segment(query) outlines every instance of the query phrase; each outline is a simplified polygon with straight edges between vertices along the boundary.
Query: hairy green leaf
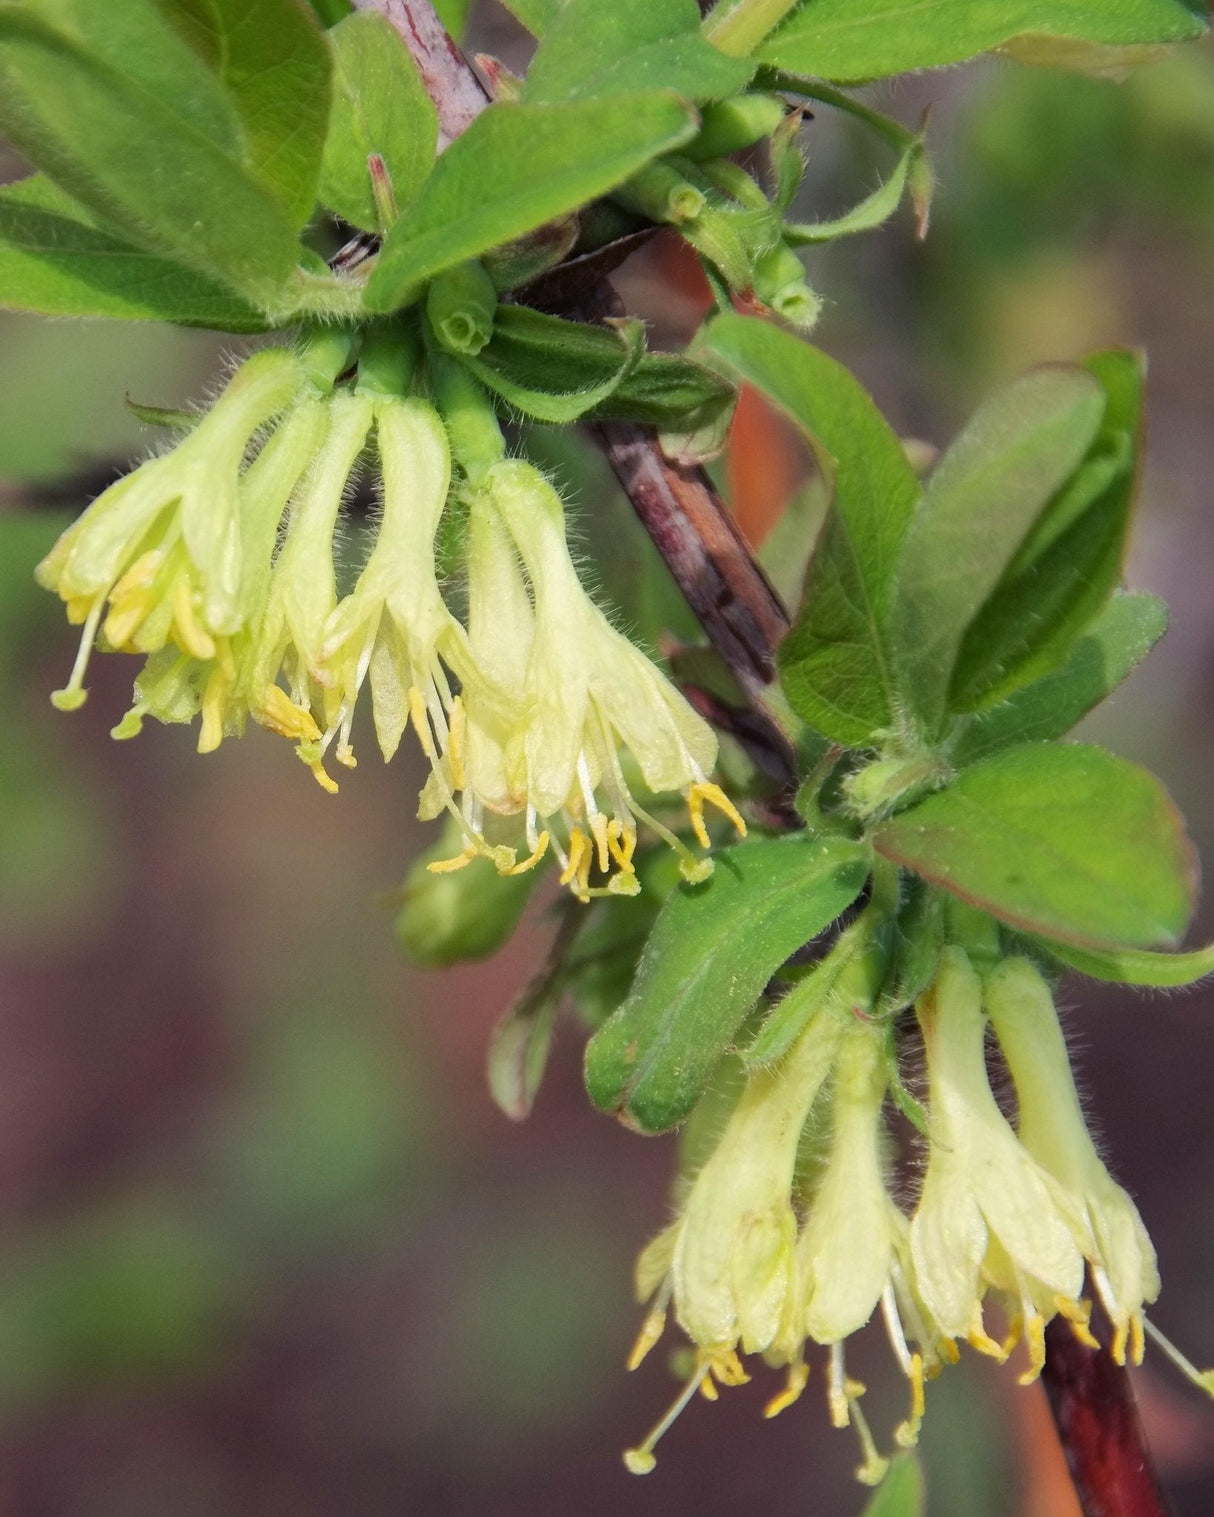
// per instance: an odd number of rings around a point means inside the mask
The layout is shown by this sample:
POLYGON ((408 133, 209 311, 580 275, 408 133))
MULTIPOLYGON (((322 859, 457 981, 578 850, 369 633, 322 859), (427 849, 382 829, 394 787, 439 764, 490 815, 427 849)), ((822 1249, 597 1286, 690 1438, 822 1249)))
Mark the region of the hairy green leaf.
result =
POLYGON ((957 655, 949 696, 953 710, 972 710, 985 707, 1062 666, 1075 640, 1095 617, 1121 579, 1140 469, 1144 365, 1141 355, 1123 349, 1094 355, 1084 365, 1105 388, 1107 403, 1099 431, 1083 463, 1044 510, 999 585, 968 628, 957 655))
POLYGON ((264 317, 235 292, 199 273, 138 247, 99 227, 86 210, 39 174, 0 190, 0 305, 47 315, 155 320, 241 332, 259 331, 266 325, 264 317))
POLYGON ((868 873, 868 855, 863 845, 838 838, 815 838, 801 834, 781 839, 759 840, 718 853, 713 878, 699 886, 680 885, 666 902, 646 946, 629 997, 589 1042, 586 1061, 587 1087, 595 1104, 642 1131, 655 1132, 674 1126, 687 1115, 742 1022, 772 974, 788 956, 826 926, 856 898, 868 873))
POLYGON ((859 383, 834 360, 786 332, 754 319, 725 313, 705 328, 705 352, 716 356, 731 374, 756 386, 785 411, 804 432, 833 491, 832 505, 807 576, 804 603, 779 655, 785 692, 797 713, 832 739, 857 746, 868 742, 877 731, 893 726, 899 702, 889 624, 894 572, 920 487, 899 442, 859 383))
POLYGON ((665 92, 648 92, 562 105, 495 104, 485 111, 441 156, 409 214, 389 231, 364 295, 368 310, 388 311, 412 298, 425 281, 446 269, 518 237, 608 191, 655 156, 681 144, 695 134, 695 116, 675 95, 665 92))
MULTIPOLYGON (((46 23, 28 7, 0 7, 0 125, 21 152, 93 213, 136 242, 223 281, 251 299, 272 301, 295 265, 299 246, 287 211, 230 150, 202 131, 175 91, 153 92, 146 77, 118 70, 65 32, 46 23)), ((203 65, 183 46, 182 55, 205 76, 203 65)))
POLYGON ((1195 885, 1195 861, 1181 819, 1160 783, 1145 771, 1095 746, 1043 744, 1017 746, 962 772, 951 785, 879 825, 872 836, 877 852, 1015 927, 1080 947, 1146 948, 1174 946, 1189 920, 1195 885))
POLYGON ((368 166, 368 155, 379 154, 387 168, 397 209, 402 212, 411 204, 434 163, 438 134, 437 114, 414 63, 395 28, 377 14, 363 12, 343 20, 328 33, 334 50, 334 100, 324 152, 319 198, 353 225, 372 231, 382 230, 368 166))
POLYGON ((951 747, 950 760, 961 769, 1014 744, 1063 737, 1079 720, 1109 695, 1134 669, 1164 633, 1169 619, 1165 602, 1147 593, 1116 593, 1101 614, 1072 646, 1064 666, 968 721, 951 747))
POLYGON ((1199 0, 807 0, 758 48, 757 59, 788 69, 833 80, 855 81, 954 63, 1028 35, 1118 46, 1191 40, 1206 30, 1205 11, 1199 0))
POLYGON ((1105 393, 1092 375, 1077 367, 1047 366, 1030 372, 988 399, 944 455, 927 484, 906 538, 893 617, 905 691, 930 738, 942 731, 950 685, 965 631, 993 592, 1051 498, 1076 469, 1096 436, 1105 408, 1105 393))
POLYGON ((155 0, 167 20, 176 25, 220 81, 241 122, 246 167, 286 206, 294 226, 301 227, 313 212, 329 110, 330 59, 321 27, 306 0, 155 0))
POLYGON ((551 103, 645 89, 669 88, 697 103, 731 96, 745 86, 755 66, 747 60, 727 57, 703 39, 697 0, 614 0, 610 5, 598 0, 569 0, 548 28, 528 70, 523 98, 533 103, 551 103))
POLYGON ((1214 973, 1214 944, 1188 952, 1162 953, 1139 949, 1100 950, 1048 942, 1041 945, 1059 962, 1092 978, 1103 981, 1161 988, 1169 988, 1185 986, 1214 973))

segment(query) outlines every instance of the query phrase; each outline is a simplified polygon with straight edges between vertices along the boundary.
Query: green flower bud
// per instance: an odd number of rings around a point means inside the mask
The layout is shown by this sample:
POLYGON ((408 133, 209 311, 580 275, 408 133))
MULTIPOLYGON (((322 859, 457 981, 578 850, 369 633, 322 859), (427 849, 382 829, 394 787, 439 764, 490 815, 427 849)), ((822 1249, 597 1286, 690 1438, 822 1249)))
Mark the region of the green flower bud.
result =
POLYGON ((435 338, 443 349, 456 356, 477 356, 491 339, 498 298, 494 283, 479 262, 471 261, 438 275, 429 284, 426 297, 426 314, 435 338))

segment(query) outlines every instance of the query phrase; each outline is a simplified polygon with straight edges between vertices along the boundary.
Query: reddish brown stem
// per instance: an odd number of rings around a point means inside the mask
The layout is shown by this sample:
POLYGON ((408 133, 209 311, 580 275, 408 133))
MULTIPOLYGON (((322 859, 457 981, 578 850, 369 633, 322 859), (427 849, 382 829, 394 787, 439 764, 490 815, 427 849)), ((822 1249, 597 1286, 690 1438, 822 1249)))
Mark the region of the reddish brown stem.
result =
POLYGON ((1085 1517, 1167 1517, 1168 1511, 1152 1467, 1126 1370, 1115 1363, 1106 1348, 1092 1349, 1079 1342, 1069 1324, 1057 1317, 1046 1330, 1047 1356, 1042 1376, 1061 1442, 1085 1517))

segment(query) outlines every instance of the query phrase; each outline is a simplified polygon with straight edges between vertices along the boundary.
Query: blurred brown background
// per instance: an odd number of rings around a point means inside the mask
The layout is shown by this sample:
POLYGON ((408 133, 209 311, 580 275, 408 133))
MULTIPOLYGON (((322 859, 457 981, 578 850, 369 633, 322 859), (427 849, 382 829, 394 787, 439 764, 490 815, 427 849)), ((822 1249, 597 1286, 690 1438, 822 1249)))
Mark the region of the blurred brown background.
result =
MULTIPOLYGON (((633 1253, 666 1216, 670 1145, 631 1136, 589 1111, 580 1089, 578 1030, 566 1023, 534 1117, 513 1127, 491 1106, 482 1075, 487 1032, 544 947, 542 912, 495 963, 440 975, 408 970, 393 947, 394 892, 424 836, 412 816, 420 773, 404 755, 387 771, 369 758, 328 798, 280 743, 260 731, 199 759, 186 732, 154 726, 125 746, 106 735, 126 706, 132 670, 121 656, 95 660, 87 708, 62 717, 45 698, 70 668, 75 636, 29 572, 82 497, 61 482, 150 446, 122 397, 177 405, 212 383, 219 345, 205 335, 5 316, 0 323, 0 1514, 15 1517, 514 1517, 857 1513, 853 1443, 828 1428, 819 1387, 773 1424, 759 1418, 766 1383, 691 1408, 645 1481, 626 1476, 617 1454, 652 1422, 672 1386, 658 1353, 633 1377, 622 1366, 639 1318, 629 1296, 633 1253)), ((941 185, 930 239, 916 246, 906 214, 884 231, 816 253, 810 271, 829 304, 816 339, 855 368, 903 432, 942 444, 988 387, 1037 359, 1073 357, 1103 342, 1142 343, 1150 352, 1151 455, 1130 580, 1172 602, 1173 631, 1087 734, 1158 770, 1178 798, 1206 860, 1214 858, 1214 795, 1207 780, 1214 657, 1214 380, 1214 51, 1196 48, 1119 86, 990 63, 918 79, 874 98, 909 124, 931 102, 941 185)), ((1073 983, 1066 999, 1091 1110, 1155 1237, 1166 1285, 1156 1318, 1201 1364, 1214 1362, 1214 993, 1134 996, 1073 983)), ((970 1356, 931 1388, 924 1440, 932 1517, 1070 1517, 1040 1397, 970 1356)), ((1214 1511, 1214 1411, 1153 1356, 1135 1379, 1154 1447, 1180 1517, 1214 1511)), ((830 215, 870 189, 883 165, 868 143, 822 113, 809 127, 805 215, 830 215)), ((746 522, 758 538, 800 460, 781 428, 752 409, 731 478, 746 522)), ((657 248, 626 273, 628 296, 677 330, 697 298, 677 259, 657 248)), ((879 1423, 904 1394, 878 1340, 857 1361, 879 1423)), ((474 17, 476 43, 510 52, 500 14, 474 17)), ((627 509, 599 492, 581 502, 586 516, 627 509)), ((625 534, 625 567, 646 545, 625 534)))

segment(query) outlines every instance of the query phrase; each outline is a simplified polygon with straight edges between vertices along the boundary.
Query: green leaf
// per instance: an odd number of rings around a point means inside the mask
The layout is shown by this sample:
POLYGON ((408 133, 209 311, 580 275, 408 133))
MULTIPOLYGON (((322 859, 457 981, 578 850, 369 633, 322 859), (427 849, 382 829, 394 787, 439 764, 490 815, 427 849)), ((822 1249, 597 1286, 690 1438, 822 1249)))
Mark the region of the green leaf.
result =
POLYGON ((1078 466, 1098 433, 1106 398, 1096 378, 1078 367, 1046 366, 1030 372, 988 399, 944 455, 929 480, 905 541, 894 620, 905 691, 929 736, 938 736, 944 724, 949 688, 965 631, 993 592, 1051 498, 1078 466))
POLYGON ((716 356, 731 374, 756 386, 786 412, 807 436, 833 493, 832 505, 807 576, 804 603, 779 655, 785 692, 796 712, 830 738, 852 745, 866 744, 877 731, 893 726, 899 703, 889 626, 894 572, 920 487, 898 440, 861 386, 841 365, 792 335, 755 319, 726 314, 717 317, 705 328, 705 351, 716 356))
POLYGON ((749 60, 727 57, 707 42, 700 31, 700 13, 696 0, 614 0, 610 5, 598 0, 568 0, 548 28, 528 70, 522 98, 533 103, 552 103, 646 89, 670 88, 696 103, 732 96, 745 86, 755 67, 749 60))
POLYGON ((763 1021, 751 1042, 741 1052, 742 1061, 749 1070, 774 1063, 788 1051, 814 1015, 828 1000, 841 971, 863 941, 854 924, 843 935, 829 955, 817 964, 779 1000, 763 1021))
POLYGON ((1108 400, 1100 429, 1084 461, 1041 514, 999 585, 966 631, 955 665, 949 698, 954 710, 979 710, 1063 665, 1074 641, 1099 612, 1121 579, 1140 467, 1144 365, 1140 355, 1124 350, 1097 354, 1084 365, 1103 384, 1108 400))
POLYGON ((329 110, 330 57, 321 28, 305 0, 156 0, 166 19, 176 25, 221 83, 238 116, 243 134, 245 164, 286 208, 296 229, 307 221, 314 209, 329 110))
POLYGON ((1096 746, 1043 744, 1019 745, 966 770, 949 786, 878 826, 872 836, 877 852, 1017 928, 1081 947, 1142 948, 1174 946, 1188 922, 1195 888, 1195 861, 1183 824, 1167 794, 1154 776, 1096 746))
POLYGON ((564 0, 503 0, 506 9, 534 36, 542 39, 550 28, 559 17, 564 5, 564 0))
POLYGON ((1162 599, 1146 593, 1117 593, 1089 629, 1072 645, 1065 666, 968 721, 950 750, 950 761, 961 769, 1013 744, 1063 737, 1133 671, 1167 629, 1168 611, 1162 599))
POLYGON ((319 199, 353 225, 372 231, 382 230, 368 169, 368 154, 379 154, 388 170, 398 211, 403 211, 412 203, 434 163, 438 134, 437 114, 409 52, 394 27, 378 14, 362 12, 345 19, 329 32, 334 51, 334 99, 324 153, 319 199))
POLYGON ((784 68, 832 80, 855 81, 954 63, 1028 35, 1113 45, 1186 41, 1200 36, 1206 28, 1204 8, 1195 0, 807 0, 758 48, 757 59, 784 68))
POLYGON ((919 1460, 914 1453, 908 1451, 898 1455, 893 1460, 879 1487, 864 1508, 861 1517, 923 1517, 925 1509, 925 1493, 923 1475, 919 1460))
POLYGON ((608 398, 639 359, 644 341, 644 326, 634 321, 609 328, 571 322, 520 306, 499 306, 492 338, 477 356, 464 355, 461 360, 478 379, 517 409, 538 420, 568 424, 608 398))
POLYGON ((892 172, 876 189, 841 216, 825 221, 813 223, 787 223, 782 232, 789 245, 796 247, 822 243, 875 229, 894 214, 901 202, 911 171, 917 161, 925 156, 921 140, 916 138, 904 148, 892 172))
POLYGON ((514 1120, 523 1120, 529 1115, 545 1071, 563 988, 560 962, 555 960, 542 968, 494 1027, 487 1050, 487 1074, 491 1096, 504 1114, 514 1120))
MULTIPOLYGON (((0 126, 24 155, 95 214, 133 240, 220 280, 254 300, 272 301, 296 264, 298 244, 287 212, 228 149, 203 132, 185 107, 188 91, 153 94, 145 78, 119 71, 25 8, 0 8, 0 126)), ((205 76, 205 68, 183 47, 183 56, 205 76)))
POLYGON ((626 419, 663 427, 671 427, 712 418, 736 402, 736 388, 714 371, 683 356, 660 353, 644 353, 607 398, 592 409, 595 419, 626 419))
POLYGON ((1059 962, 1096 980, 1161 988, 1185 987, 1214 972, 1214 944, 1200 949, 1177 953, 1160 953, 1138 949, 1104 950, 1087 949, 1051 942, 1041 944, 1059 962))
POLYGON ((364 296, 369 310, 388 311, 411 298, 425 281, 444 270, 515 238, 605 193, 657 155, 681 144, 695 134, 695 116, 676 96, 660 91, 561 105, 495 104, 488 109, 442 154, 408 216, 389 231, 364 296))
POLYGON ((40 174, 0 190, 0 305, 47 315, 157 320, 248 333, 265 329, 265 317, 235 293, 197 272, 135 246, 98 227, 87 211, 40 174))
POLYGON ((587 1045, 586 1083, 593 1102, 639 1130, 656 1133, 678 1124, 687 1115, 742 1022, 774 972, 786 958, 836 918, 857 896, 868 873, 867 850, 860 844, 837 838, 799 836, 760 840, 718 853, 712 879, 699 886, 680 885, 666 902, 646 946, 629 997, 587 1045))

